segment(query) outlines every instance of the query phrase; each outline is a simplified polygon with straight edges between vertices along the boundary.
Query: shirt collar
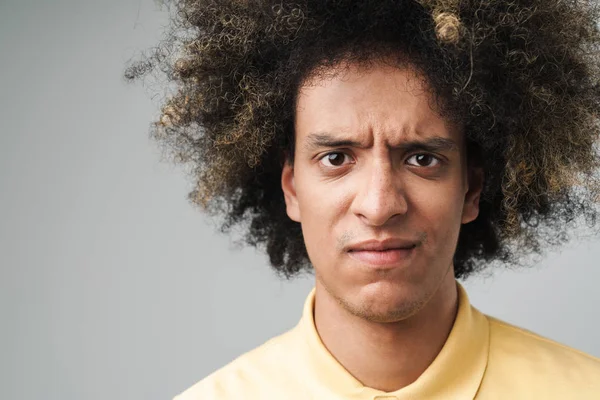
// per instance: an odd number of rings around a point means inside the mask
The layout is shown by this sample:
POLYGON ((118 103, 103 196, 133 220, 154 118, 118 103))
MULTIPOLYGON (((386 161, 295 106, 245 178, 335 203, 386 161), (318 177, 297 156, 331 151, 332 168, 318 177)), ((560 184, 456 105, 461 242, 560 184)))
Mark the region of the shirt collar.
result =
POLYGON ((393 399, 402 400, 426 398, 431 399, 474 399, 487 366, 489 342, 489 325, 486 317, 471 305, 466 292, 457 281, 458 295, 458 309, 456 318, 448 338, 441 351, 431 364, 415 382, 394 392, 385 392, 364 386, 355 378, 331 355, 322 342, 316 330, 313 315, 315 296, 315 288, 312 289, 305 302, 302 317, 296 331, 302 336, 302 345, 307 347, 303 353, 304 362, 315 382, 326 392, 334 396, 358 400, 393 399))

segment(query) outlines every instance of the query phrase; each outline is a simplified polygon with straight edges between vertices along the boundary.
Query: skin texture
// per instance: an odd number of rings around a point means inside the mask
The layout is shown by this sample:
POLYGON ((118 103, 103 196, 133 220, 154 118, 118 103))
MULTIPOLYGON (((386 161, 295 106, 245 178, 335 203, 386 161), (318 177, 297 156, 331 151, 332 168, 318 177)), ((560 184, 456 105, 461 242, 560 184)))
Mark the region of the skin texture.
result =
POLYGON ((315 269, 316 283, 315 319, 318 331, 329 350, 348 370, 366 385, 388 391, 407 385, 420 375, 437 355, 446 339, 455 317, 457 296, 452 262, 461 225, 477 218, 483 179, 482 170, 467 169, 465 140, 460 127, 449 123, 430 107, 431 97, 422 77, 411 68, 398 68, 381 62, 367 68, 343 63, 333 68, 334 73, 308 80, 300 89, 297 103, 295 125, 296 138, 293 162, 286 162, 280 175, 289 218, 301 224, 308 255, 315 269), (347 248, 367 240, 384 240, 390 238, 400 238, 418 243, 408 256, 392 264, 375 266, 353 255, 347 248), (440 138, 452 142, 454 146, 427 151, 421 147, 405 148, 406 143, 425 142, 440 138))

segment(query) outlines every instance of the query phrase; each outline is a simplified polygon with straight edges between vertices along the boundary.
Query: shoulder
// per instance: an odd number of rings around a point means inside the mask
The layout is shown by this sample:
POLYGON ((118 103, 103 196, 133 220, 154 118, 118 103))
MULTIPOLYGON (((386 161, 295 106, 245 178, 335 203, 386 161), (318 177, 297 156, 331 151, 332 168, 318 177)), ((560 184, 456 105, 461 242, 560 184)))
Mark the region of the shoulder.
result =
MULTIPOLYGON (((208 400, 217 399, 221 400, 246 398, 250 399, 257 398, 270 398, 272 392, 276 393, 278 385, 273 382, 290 375, 283 371, 288 363, 282 361, 290 358, 290 349, 295 339, 295 331, 291 330, 266 342, 260 346, 238 357, 228 364, 214 372, 174 398, 174 400, 208 400)), ((285 381, 280 383, 285 386, 285 381)))
POLYGON ((538 396, 545 392, 548 396, 543 398, 567 398, 575 394, 581 398, 599 398, 591 396, 600 396, 600 359, 577 350, 527 330, 488 316, 490 327, 490 344, 488 366, 485 376, 517 391, 532 392, 538 396))
POLYGON ((516 356, 521 355, 518 361, 543 359, 547 361, 561 361, 557 367, 561 367, 566 363, 570 366, 576 366, 580 369, 589 369, 595 372, 600 372, 600 359, 530 331, 505 322, 493 317, 487 316, 490 324, 490 338, 492 350, 501 351, 509 351, 516 356))

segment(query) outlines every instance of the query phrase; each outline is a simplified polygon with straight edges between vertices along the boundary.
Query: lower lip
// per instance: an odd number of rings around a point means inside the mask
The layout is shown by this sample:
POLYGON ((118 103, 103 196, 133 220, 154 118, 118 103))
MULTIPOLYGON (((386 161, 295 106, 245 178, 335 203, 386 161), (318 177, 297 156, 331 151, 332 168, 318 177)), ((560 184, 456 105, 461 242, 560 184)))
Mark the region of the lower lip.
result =
POLYGON ((396 266, 403 261, 407 260, 413 254, 415 247, 408 249, 391 249, 383 251, 352 251, 348 252, 349 256, 364 263, 379 267, 384 267, 386 266, 391 267, 396 266))

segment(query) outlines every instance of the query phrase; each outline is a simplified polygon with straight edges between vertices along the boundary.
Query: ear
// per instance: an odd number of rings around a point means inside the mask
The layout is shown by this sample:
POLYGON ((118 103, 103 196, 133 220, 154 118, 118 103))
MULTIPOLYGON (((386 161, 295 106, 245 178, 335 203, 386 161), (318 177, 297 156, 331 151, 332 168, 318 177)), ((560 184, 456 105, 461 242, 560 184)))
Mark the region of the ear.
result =
POLYGON ((283 166, 281 180, 281 184, 284 195, 286 206, 287 214, 292 221, 300 222, 300 211, 297 198, 295 185, 294 178, 294 168, 291 162, 289 162, 289 159, 286 159, 283 166))
POLYGON ((467 190, 465 194, 465 199, 463 207, 462 220, 460 221, 464 224, 471 222, 476 219, 479 213, 479 203, 484 181, 484 173, 483 168, 470 166, 468 169, 468 178, 467 190))

